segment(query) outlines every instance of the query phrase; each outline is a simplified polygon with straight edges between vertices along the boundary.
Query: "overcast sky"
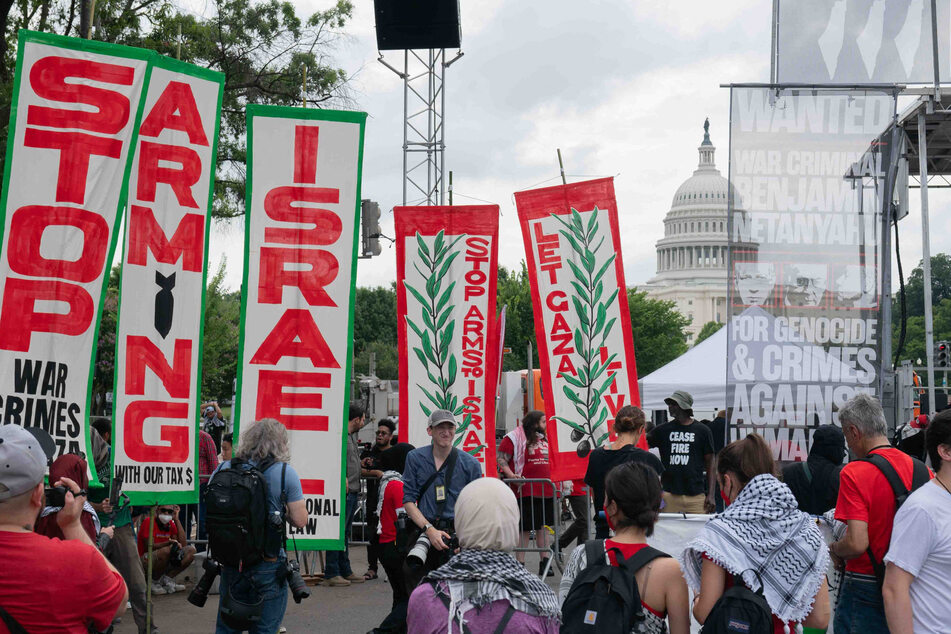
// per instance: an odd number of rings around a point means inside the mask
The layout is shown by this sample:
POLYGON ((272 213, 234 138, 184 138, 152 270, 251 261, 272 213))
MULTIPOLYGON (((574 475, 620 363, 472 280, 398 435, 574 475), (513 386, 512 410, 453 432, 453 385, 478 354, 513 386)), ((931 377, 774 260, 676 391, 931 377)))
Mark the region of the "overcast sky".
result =
MULTIPOLYGON (((655 274, 655 242, 663 236, 663 219, 679 184, 696 168, 704 118, 709 116, 718 169, 727 176, 729 91, 719 85, 733 82, 767 82, 769 74, 771 0, 732 0, 726 3, 691 0, 669 3, 621 0, 582 3, 568 0, 462 0, 462 58, 448 70, 446 82, 446 168, 454 173, 455 204, 495 203, 501 208, 499 261, 508 268, 518 267, 525 255, 512 192, 559 182, 556 148, 561 148, 570 182, 605 176, 614 176, 627 284, 640 285, 655 274)), ((383 234, 394 236, 392 207, 401 204, 402 80, 377 62, 372 0, 355 0, 354 16, 334 54, 336 64, 353 75, 350 87, 358 108, 368 113, 362 195, 381 203, 383 234)), ((228 287, 239 288, 242 274, 243 224, 216 225, 210 249, 212 269, 228 253, 228 287)), ((932 253, 951 251, 951 191, 931 192, 932 253)), ((395 278, 395 250, 384 240, 382 256, 358 263, 359 286, 388 285, 395 278)), ((916 205, 910 217, 900 223, 905 275, 919 262, 922 250, 919 211, 916 205)), ((327 0, 297 0, 301 17, 333 4, 327 0)), ((402 54, 392 50, 384 55, 395 67, 402 65, 402 54)))

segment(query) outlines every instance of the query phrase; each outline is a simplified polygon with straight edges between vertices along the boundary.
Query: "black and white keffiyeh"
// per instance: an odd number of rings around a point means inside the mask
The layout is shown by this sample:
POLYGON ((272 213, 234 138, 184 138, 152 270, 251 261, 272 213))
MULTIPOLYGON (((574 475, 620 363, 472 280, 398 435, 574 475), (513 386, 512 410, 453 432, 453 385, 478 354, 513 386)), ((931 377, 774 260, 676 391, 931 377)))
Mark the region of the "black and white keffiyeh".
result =
POLYGON ((379 485, 378 499, 376 509, 376 516, 378 519, 378 523, 376 529, 377 534, 382 534, 382 509, 385 490, 388 483, 394 480, 402 481, 402 476, 400 472, 394 471, 385 471, 382 476, 379 485))
POLYGON ((703 554, 732 574, 739 574, 750 589, 758 590, 762 579, 764 595, 773 613, 783 621, 802 622, 810 613, 816 596, 827 570, 829 559, 827 547, 814 518, 798 509, 796 500, 788 487, 771 475, 763 474, 753 478, 741 491, 734 502, 708 522, 680 555, 680 563, 688 584, 695 593, 699 591, 703 554))
POLYGON ((530 573, 509 554, 501 551, 465 549, 454 556, 443 566, 427 575, 425 581, 448 581, 450 600, 449 621, 458 620, 462 626, 463 614, 471 607, 479 608, 498 600, 508 600, 514 609, 532 615, 545 617, 560 622, 561 617, 559 604, 553 590, 538 577, 530 573))

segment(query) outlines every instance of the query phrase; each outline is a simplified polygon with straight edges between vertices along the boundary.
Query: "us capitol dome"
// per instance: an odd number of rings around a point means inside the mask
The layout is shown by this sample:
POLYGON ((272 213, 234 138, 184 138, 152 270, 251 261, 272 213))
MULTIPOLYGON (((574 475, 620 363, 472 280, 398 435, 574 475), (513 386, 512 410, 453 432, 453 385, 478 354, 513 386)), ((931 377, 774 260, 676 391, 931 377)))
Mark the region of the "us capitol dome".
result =
POLYGON ((702 327, 709 321, 725 323, 727 316, 727 249, 728 181, 715 166, 715 148, 709 136, 709 119, 704 124, 704 136, 699 148, 699 165, 692 175, 676 191, 670 209, 664 220, 664 237, 656 243, 657 259, 657 274, 642 287, 650 297, 674 302, 678 311, 691 321, 687 329, 688 343, 693 344, 702 327))

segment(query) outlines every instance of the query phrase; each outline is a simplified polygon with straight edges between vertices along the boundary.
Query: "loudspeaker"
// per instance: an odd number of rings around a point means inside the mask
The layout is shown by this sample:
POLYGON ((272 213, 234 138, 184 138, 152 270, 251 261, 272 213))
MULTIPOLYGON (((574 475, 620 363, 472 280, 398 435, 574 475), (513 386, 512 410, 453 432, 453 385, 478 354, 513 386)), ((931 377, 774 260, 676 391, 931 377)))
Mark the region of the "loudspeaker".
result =
POLYGON ((459 0, 374 0, 378 50, 431 49, 459 48, 461 39, 459 0))

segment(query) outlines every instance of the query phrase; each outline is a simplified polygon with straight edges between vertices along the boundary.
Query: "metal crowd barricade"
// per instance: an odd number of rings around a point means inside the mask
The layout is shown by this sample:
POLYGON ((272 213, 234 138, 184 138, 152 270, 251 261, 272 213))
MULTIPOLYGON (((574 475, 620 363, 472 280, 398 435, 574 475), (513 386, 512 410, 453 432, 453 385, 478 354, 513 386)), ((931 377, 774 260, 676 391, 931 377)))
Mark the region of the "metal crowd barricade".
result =
MULTIPOLYGON (((517 496, 520 514, 520 520, 527 516, 531 518, 531 526, 540 526, 530 533, 529 545, 523 546, 519 545, 515 548, 515 552, 535 552, 541 555, 549 553, 548 564, 542 572, 545 576, 553 562, 561 572, 563 568, 559 543, 562 532, 560 503, 563 496, 558 485, 550 479, 536 478, 516 478, 503 480, 506 484, 510 485, 517 496), (551 500, 552 517, 536 518, 535 500, 551 500), (544 492, 551 492, 550 495, 535 496, 531 495, 521 496, 520 491, 524 486, 541 485, 544 492), (552 542, 547 546, 540 546, 538 536, 541 531, 545 531, 552 542), (541 526, 536 520, 540 518, 543 522, 541 526)), ((545 512, 544 505, 541 510, 545 512)))
POLYGON ((379 486, 379 479, 372 477, 360 478, 360 490, 357 507, 351 527, 350 535, 348 537, 350 545, 368 545, 370 537, 370 530, 376 530, 375 526, 372 527, 368 526, 369 515, 376 510, 367 508, 367 495, 370 486, 379 486), (360 538, 357 540, 358 530, 360 538))

